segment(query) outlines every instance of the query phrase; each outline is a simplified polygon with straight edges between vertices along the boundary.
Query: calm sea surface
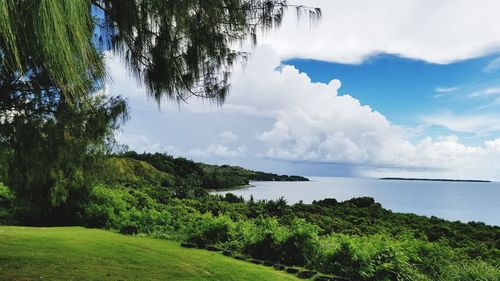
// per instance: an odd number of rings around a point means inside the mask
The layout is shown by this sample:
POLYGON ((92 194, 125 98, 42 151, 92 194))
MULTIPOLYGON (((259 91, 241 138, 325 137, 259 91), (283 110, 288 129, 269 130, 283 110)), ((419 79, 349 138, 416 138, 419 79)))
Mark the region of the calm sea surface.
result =
POLYGON ((228 191, 219 191, 214 193, 223 194, 228 192, 249 199, 252 194, 255 199, 276 199, 283 197, 290 203, 295 203, 301 200, 305 203, 310 203, 314 200, 320 200, 326 198, 334 198, 340 201, 346 200, 356 197, 367 196, 372 197, 385 208, 404 213, 414 213, 419 215, 434 216, 454 221, 459 220, 463 222, 478 221, 493 225, 500 225, 500 182, 485 183, 414 181, 369 179, 361 178, 322 177, 310 177, 311 182, 251 182, 251 186, 228 191))

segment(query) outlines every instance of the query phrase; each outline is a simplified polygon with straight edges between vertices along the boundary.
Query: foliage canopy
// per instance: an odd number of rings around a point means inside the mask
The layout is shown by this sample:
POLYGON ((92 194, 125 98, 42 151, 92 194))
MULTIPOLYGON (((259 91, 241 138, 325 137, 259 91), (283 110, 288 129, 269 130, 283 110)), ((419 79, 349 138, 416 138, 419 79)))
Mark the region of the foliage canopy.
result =
MULTIPOLYGON (((2 163, 0 174, 15 191, 19 200, 23 200, 32 211, 57 219, 52 212, 63 213, 72 199, 84 199, 99 157, 119 123, 126 115, 126 103, 120 98, 96 94, 106 83, 104 51, 112 51, 120 55, 136 78, 145 84, 149 94, 159 103, 163 97, 183 101, 192 96, 202 97, 221 103, 228 93, 230 69, 235 60, 247 55, 234 50, 235 45, 251 38, 255 43, 257 30, 266 30, 280 24, 286 6, 286 0, 11 0, 0 0, 0 156, 2 163)), ((319 9, 298 7, 299 11, 308 13, 313 21, 321 15, 319 9)), ((185 184, 193 184, 185 180, 185 184)))
MULTIPOLYGON (((87 79, 104 81, 104 63, 99 51, 111 49, 122 56, 132 73, 147 86, 149 92, 158 102, 164 97, 186 100, 189 96, 198 96, 222 102, 228 93, 230 69, 235 60, 245 54, 234 50, 235 45, 249 39, 255 42, 258 30, 267 30, 280 24, 287 4, 285 0, 80 0, 73 1, 56 0, 0 0, 0 47, 2 60, 9 72, 25 73, 34 68, 47 72, 56 86, 64 90, 66 95, 79 94, 85 91, 87 79)), ((321 14, 320 9, 298 6, 298 11, 309 15, 311 20, 317 20, 321 14)))

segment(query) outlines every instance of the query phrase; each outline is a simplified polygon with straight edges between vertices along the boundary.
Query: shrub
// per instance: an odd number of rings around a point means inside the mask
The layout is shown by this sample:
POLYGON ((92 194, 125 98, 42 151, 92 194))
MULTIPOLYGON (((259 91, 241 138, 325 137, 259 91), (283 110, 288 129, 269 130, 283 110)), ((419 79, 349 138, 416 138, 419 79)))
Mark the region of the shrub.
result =
POLYGON ((392 239, 384 235, 380 234, 378 235, 358 237, 357 236, 335 235, 325 238, 320 241, 317 254, 311 263, 313 267, 325 273, 333 274, 355 280, 429 280, 425 276, 416 269, 410 262, 410 255, 398 240, 392 239))
POLYGON ((443 281, 467 281, 471 280, 486 281, 496 281, 500 280, 500 268, 497 266, 493 266, 481 261, 475 261, 456 265, 452 265, 448 267, 446 271, 443 275, 441 279, 443 281))
POLYGON ((92 189, 88 203, 84 210, 83 218, 84 225, 90 227, 96 227, 113 228, 117 229, 120 224, 120 222, 123 218, 123 213, 126 212, 129 206, 126 199, 128 197, 128 193, 124 190, 112 189, 102 185, 98 185, 92 189))
POLYGON ((11 204, 14 199, 14 195, 12 191, 6 186, 4 186, 1 182, 0 185, 0 206, 6 206, 10 204, 11 204))
POLYGON ((198 218, 188 229, 188 236, 187 241, 191 243, 195 243, 200 245, 223 244, 229 240, 231 231, 234 227, 234 223, 228 216, 222 215, 218 216, 214 216, 210 213, 205 213, 198 218))
POLYGON ((255 258, 269 261, 278 262, 282 259, 282 246, 286 240, 290 237, 291 233, 289 229, 279 224, 276 218, 265 217, 257 220, 255 225, 248 225, 243 234, 243 251, 247 254, 255 258))
POLYGON ((291 233, 280 247, 281 253, 281 262, 288 265, 298 265, 302 266, 306 264, 310 256, 312 256, 316 246, 318 238, 319 227, 315 225, 308 223, 303 219, 294 219, 290 228, 291 233))

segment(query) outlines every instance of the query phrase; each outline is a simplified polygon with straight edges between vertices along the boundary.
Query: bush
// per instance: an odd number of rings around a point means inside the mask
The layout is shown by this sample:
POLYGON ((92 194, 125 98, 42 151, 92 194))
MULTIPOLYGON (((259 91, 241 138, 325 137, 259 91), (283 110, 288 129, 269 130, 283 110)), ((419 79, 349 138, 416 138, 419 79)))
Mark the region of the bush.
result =
MULTIPOLYGON (((83 219, 85 226, 90 227, 116 228, 119 226, 124 214, 130 206, 127 202, 126 197, 128 197, 128 193, 123 190, 117 190, 109 188, 105 186, 100 185, 93 188, 91 192, 89 201, 84 210, 83 219)), ((133 200, 130 197, 129 200, 133 200)))
POLYGON ((441 279, 443 281, 467 281, 471 280, 488 281, 496 281, 500 280, 500 268, 497 266, 493 266, 481 261, 475 261, 462 264, 449 266, 446 271, 443 275, 441 279))
POLYGON ((291 233, 289 229, 280 225, 276 218, 265 217, 257 220, 255 224, 250 224, 244 229, 243 238, 243 252, 255 258, 276 262, 280 262, 282 258, 282 246, 289 237, 290 237, 291 233))
POLYGON ((308 223, 303 219, 294 219, 290 227, 291 233, 280 247, 281 255, 281 263, 288 265, 295 265, 304 266, 313 254, 315 250, 318 240, 318 233, 320 229, 315 225, 308 223))
POLYGON ((4 186, 1 182, 0 184, 0 206, 7 206, 11 204, 15 197, 14 196, 13 192, 6 186, 4 186))
MULTIPOLYGON (((355 280, 428 280, 428 278, 414 267, 410 262, 412 252, 407 249, 397 240, 391 239, 385 235, 380 235, 357 237, 357 236, 335 235, 321 239, 319 245, 317 254, 314 258, 311 263, 313 267, 322 272, 336 275, 355 280)), ((413 257, 415 260, 419 258, 413 257)))
POLYGON ((228 242, 232 231, 235 227, 233 221, 228 216, 222 215, 218 216, 214 216, 210 213, 205 213, 192 223, 187 230, 188 235, 187 242, 196 244, 201 245, 207 245, 222 244, 228 242))

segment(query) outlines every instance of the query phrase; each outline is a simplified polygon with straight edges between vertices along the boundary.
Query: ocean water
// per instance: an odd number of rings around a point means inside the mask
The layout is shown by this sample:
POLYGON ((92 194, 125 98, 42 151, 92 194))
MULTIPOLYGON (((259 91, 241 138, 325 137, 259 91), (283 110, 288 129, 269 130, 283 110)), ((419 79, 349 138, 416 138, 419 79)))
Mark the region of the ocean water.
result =
POLYGON ((500 226, 500 182, 483 183, 471 182, 408 181, 402 180, 386 180, 362 178, 322 177, 308 177, 312 180, 308 182, 262 182, 252 181, 249 186, 234 190, 213 192, 219 194, 230 192, 248 199, 253 196, 255 200, 262 199, 276 199, 283 197, 290 203, 296 203, 302 200, 305 203, 310 203, 314 200, 320 200, 326 198, 334 198, 341 202, 355 197, 371 196, 385 208, 397 212, 439 217, 448 220, 454 221, 458 220, 463 222, 476 221, 483 222, 487 224, 500 226))

